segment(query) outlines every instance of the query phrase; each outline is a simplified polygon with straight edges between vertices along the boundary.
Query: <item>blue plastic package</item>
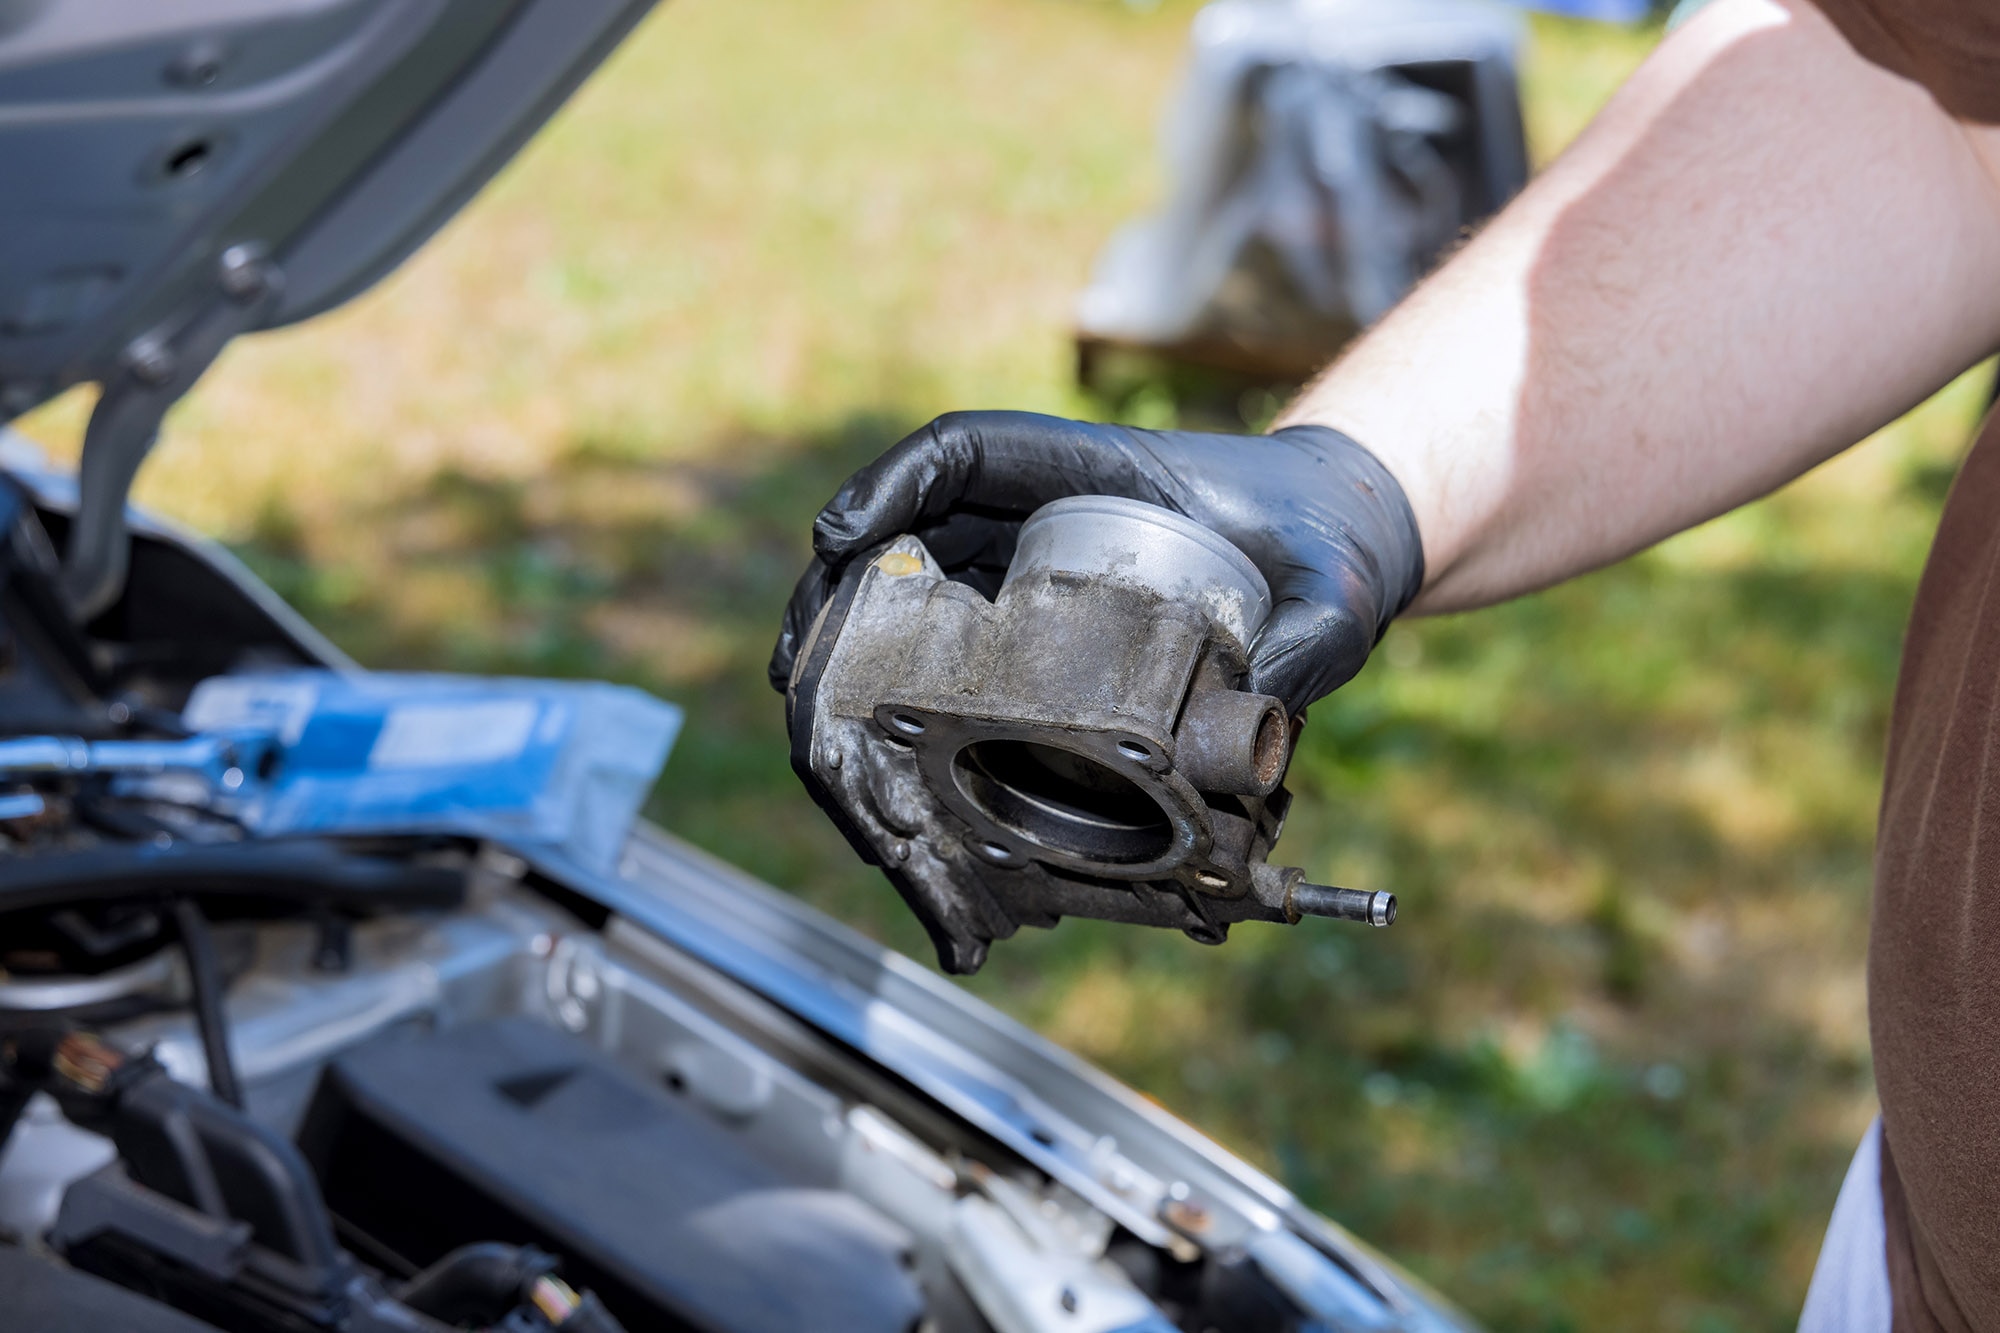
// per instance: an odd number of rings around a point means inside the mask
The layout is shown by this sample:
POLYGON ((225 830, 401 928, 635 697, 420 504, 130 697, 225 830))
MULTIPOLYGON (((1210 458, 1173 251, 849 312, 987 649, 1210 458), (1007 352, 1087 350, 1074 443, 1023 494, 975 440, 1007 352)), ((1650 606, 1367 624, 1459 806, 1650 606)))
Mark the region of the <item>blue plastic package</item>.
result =
POLYGON ((559 848, 594 866, 612 866, 680 728, 682 711, 635 689, 603 683, 435 675, 297 670, 210 678, 196 688, 182 722, 198 733, 275 739, 274 762, 244 785, 231 811, 259 836, 437 831, 559 848))

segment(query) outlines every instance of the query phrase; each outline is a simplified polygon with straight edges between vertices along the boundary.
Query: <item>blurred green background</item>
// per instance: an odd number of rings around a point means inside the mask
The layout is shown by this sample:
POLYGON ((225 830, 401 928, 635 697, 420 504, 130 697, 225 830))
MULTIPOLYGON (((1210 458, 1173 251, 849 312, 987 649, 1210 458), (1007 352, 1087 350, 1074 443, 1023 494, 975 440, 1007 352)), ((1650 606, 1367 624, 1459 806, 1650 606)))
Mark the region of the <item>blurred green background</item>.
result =
MULTIPOLYGON (((1283 852, 1318 878, 1400 893, 1396 930, 1242 928, 1224 949, 1081 921, 1005 943, 972 988, 1180 1113, 1430 1280, 1496 1329, 1790 1329, 1847 1156, 1872 1112, 1862 972, 1879 757, 1902 624, 1931 527, 1983 392, 1970 378, 1898 426, 1779 495, 1609 571, 1496 611, 1397 628, 1359 681, 1316 710, 1291 779, 1299 798, 1283 852)), ((337 640, 371 665, 612 677, 685 704, 690 724, 650 810, 664 824, 928 963, 923 937, 882 881, 859 865, 792 779, 763 661, 815 509, 850 470, 940 410, 1009 406, 1085 415, 1106 411, 1071 388, 1068 310, 1099 244, 1159 193, 1154 133, 1194 6, 1086 0, 678 0, 663 7, 506 174, 406 268, 346 310, 236 347, 175 416, 139 489, 143 501, 225 538, 337 640)), ((1527 81, 1532 141, 1544 161, 1577 131, 1658 35, 1537 19, 1527 81)), ((87 403, 72 395, 24 423, 59 456, 71 455, 87 403)), ((1127 410, 1163 425, 1173 402, 1144 396, 1127 410)))

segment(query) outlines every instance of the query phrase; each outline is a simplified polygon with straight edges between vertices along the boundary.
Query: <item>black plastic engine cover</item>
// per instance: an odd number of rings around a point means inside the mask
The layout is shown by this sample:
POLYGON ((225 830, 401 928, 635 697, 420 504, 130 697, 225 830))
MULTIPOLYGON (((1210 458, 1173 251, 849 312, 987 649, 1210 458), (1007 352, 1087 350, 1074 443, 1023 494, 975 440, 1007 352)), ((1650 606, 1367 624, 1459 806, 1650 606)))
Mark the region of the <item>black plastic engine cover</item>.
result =
POLYGON ((426 1035, 396 1034, 367 1044, 328 1066, 299 1138, 333 1209, 359 1250, 423 1266, 463 1242, 490 1240, 537 1244, 561 1256, 566 1280, 593 1290, 632 1329, 692 1328, 722 1333, 907 1333, 923 1315, 924 1299, 909 1270, 910 1236, 853 1196, 784 1179, 697 1107, 682 1103, 565 1033, 519 1018, 426 1035))

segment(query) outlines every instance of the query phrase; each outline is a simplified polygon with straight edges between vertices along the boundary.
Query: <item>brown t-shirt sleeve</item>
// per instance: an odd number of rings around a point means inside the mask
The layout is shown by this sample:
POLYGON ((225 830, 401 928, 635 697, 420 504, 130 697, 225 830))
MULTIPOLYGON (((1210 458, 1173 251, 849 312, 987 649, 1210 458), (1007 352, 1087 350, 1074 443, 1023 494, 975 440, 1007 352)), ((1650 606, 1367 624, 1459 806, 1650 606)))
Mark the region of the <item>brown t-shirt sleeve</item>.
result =
POLYGON ((1812 0, 1865 58, 1925 86, 1942 106, 1963 119, 2000 124, 2000 0, 1812 0))

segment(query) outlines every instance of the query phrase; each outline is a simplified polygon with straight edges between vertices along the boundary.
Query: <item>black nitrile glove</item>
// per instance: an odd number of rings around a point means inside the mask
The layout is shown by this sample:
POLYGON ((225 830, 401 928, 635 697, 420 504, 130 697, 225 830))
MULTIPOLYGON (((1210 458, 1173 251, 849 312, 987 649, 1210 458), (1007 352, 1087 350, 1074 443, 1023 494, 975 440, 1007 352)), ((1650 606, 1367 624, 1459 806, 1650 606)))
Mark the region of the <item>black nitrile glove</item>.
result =
POLYGON ((1266 436, 1237 436, 1088 424, 1026 412, 950 413, 918 431, 851 477, 815 520, 815 557, 794 591, 770 665, 773 686, 785 690, 799 644, 851 558, 901 534, 919 537, 947 573, 993 595, 1006 572, 1022 521, 1047 501, 1078 495, 1110 495, 1154 503, 1185 515, 1230 540, 1256 564, 1272 588, 1274 611, 1252 647, 1251 690, 1281 698, 1296 713, 1353 678, 1390 622, 1416 595, 1423 583, 1423 553, 1415 518, 1398 483, 1370 452, 1330 427, 1293 426, 1266 436))

